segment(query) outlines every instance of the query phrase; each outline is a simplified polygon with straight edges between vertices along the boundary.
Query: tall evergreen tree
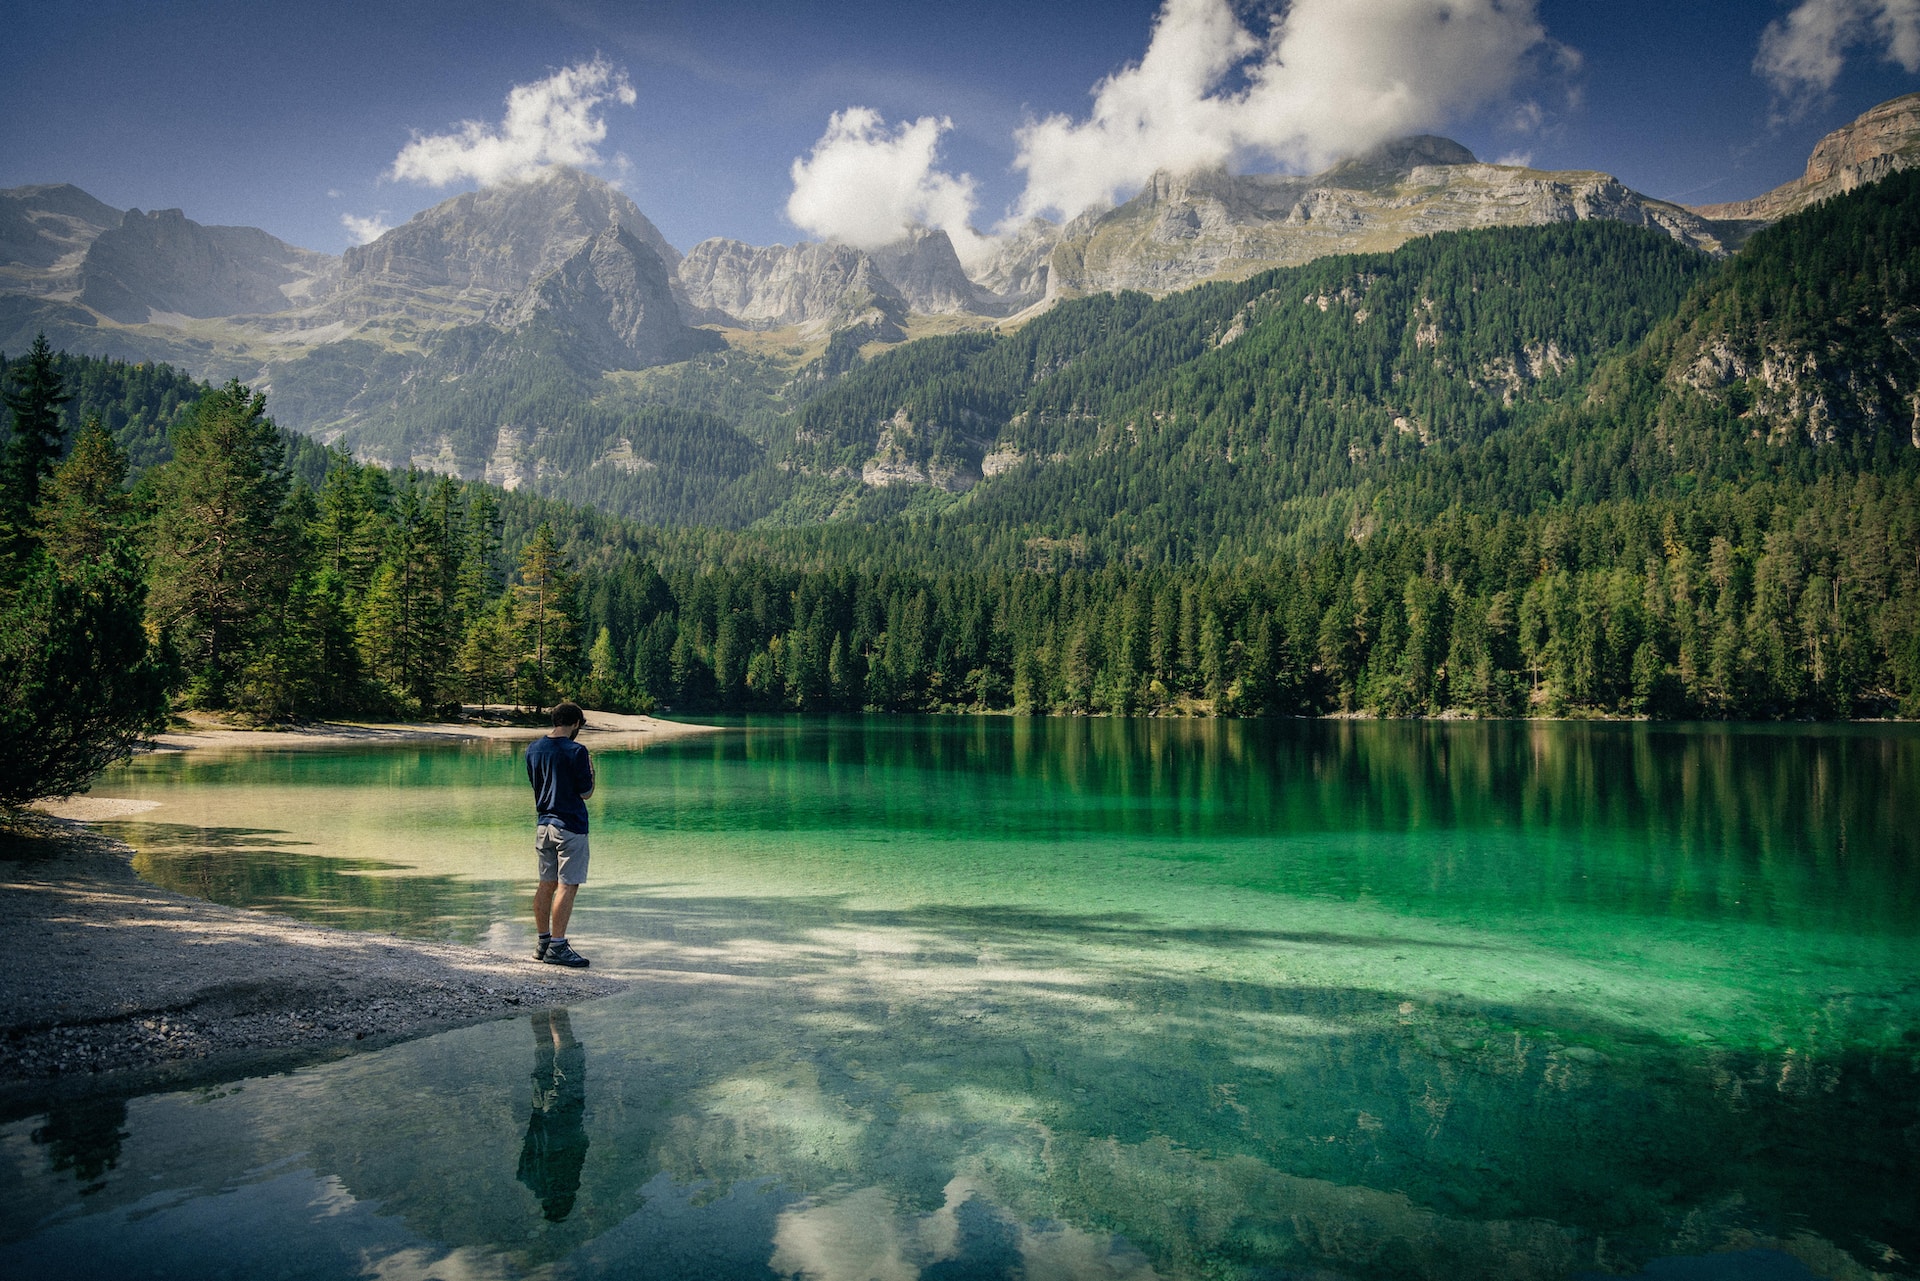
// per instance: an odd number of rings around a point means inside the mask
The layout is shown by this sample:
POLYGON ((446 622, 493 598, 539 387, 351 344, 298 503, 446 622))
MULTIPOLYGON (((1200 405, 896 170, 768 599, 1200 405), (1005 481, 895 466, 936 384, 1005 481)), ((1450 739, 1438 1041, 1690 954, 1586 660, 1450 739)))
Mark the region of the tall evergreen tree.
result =
POLYGON ((297 549, 288 546, 280 516, 289 482, 282 437, 265 414, 265 398, 235 381, 203 398, 173 434, 174 459, 162 469, 156 485, 158 505, 154 529, 153 608, 156 621, 177 635, 188 675, 187 698, 193 704, 217 709, 234 705, 236 676, 251 662, 264 615, 295 579, 297 549))
POLYGON ((42 489, 34 515, 42 543, 63 572, 71 573, 82 566, 101 560, 114 540, 129 535, 134 524, 135 504, 126 490, 127 458, 96 417, 89 418, 69 456, 54 472, 42 489))
POLYGON ((11 415, 11 433, 0 468, 0 530, 0 536, 25 537, 44 479, 51 474, 61 453, 63 438, 60 422, 60 408, 70 400, 44 332, 36 337, 23 364, 13 370, 13 385, 4 392, 4 403, 11 415))
POLYGON ((579 621, 576 612, 577 581, 549 523, 541 523, 521 557, 519 579, 512 592, 516 607, 516 628, 527 697, 542 707, 553 701, 553 694, 575 676, 580 648, 579 621))
POLYGON ((37 525, 16 530, 8 550, 9 572, 0 576, 0 809, 17 807, 38 798, 84 791, 99 770, 130 755, 141 739, 164 724, 167 690, 175 674, 166 642, 151 643, 145 627, 146 568, 129 533, 131 507, 121 487, 125 460, 94 423, 71 458, 55 471, 37 511, 37 525))

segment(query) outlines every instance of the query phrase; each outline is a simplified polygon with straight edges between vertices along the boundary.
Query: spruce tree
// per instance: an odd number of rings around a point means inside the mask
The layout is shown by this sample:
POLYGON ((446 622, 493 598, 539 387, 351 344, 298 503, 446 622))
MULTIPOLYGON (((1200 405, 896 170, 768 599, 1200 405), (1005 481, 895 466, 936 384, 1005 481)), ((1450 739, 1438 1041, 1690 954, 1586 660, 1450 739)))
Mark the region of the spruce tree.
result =
POLYGON ((289 488, 284 445, 277 429, 265 415, 265 398, 234 381, 204 397, 173 434, 174 458, 157 477, 152 606, 154 621, 177 635, 188 675, 187 697, 192 704, 216 709, 234 706, 237 676, 255 657, 252 651, 269 607, 282 597, 295 577, 297 550, 287 546, 279 516, 289 488))
MULTIPOLYGON (((44 478, 51 474, 61 453, 63 437, 60 424, 60 409, 70 398, 44 333, 36 337, 23 364, 14 368, 13 384, 2 397, 11 417, 11 432, 0 467, 0 537, 17 540, 26 538, 44 478)), ((15 555, 24 553, 24 546, 14 546, 15 555)))
POLYGON ((151 643, 144 625, 146 594, 145 569, 129 531, 130 506, 120 485, 125 461, 95 423, 45 489, 36 525, 15 530, 11 572, 0 579, 0 809, 18 807, 38 798, 83 792, 101 769, 130 755, 141 739, 163 725, 173 668, 167 642, 151 643))
POLYGON ((101 560, 114 540, 129 535, 134 523, 134 502, 125 489, 127 457, 101 425, 97 416, 89 418, 68 458, 55 471, 43 487, 33 515, 44 547, 64 573, 73 574, 79 567, 101 560))
POLYGON ((576 581, 550 523, 541 523, 522 555, 518 582, 512 590, 516 609, 516 629, 526 693, 537 706, 548 706, 556 692, 574 678, 580 648, 579 621, 576 612, 576 581))

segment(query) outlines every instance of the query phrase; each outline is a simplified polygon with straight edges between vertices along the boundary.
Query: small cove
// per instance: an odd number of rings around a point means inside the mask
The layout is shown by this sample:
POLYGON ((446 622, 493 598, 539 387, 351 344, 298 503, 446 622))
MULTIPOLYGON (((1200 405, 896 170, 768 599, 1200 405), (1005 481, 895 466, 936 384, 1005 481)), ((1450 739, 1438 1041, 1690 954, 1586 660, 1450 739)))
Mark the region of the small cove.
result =
MULTIPOLYGON (((1746 1249, 1785 1276, 1911 1275, 1920 1141, 1920 735, 1907 728, 849 718, 747 721, 716 735, 600 754, 593 869, 572 933, 596 963, 636 974, 634 991, 553 1016, 503 1020, 282 1076, 53 1111, 0 1128, 0 1265, 16 1275, 78 1256, 120 1275, 596 1275, 865 1277, 968 1276, 1571 1276, 1746 1249)), ((135 847, 141 874, 174 889, 342 925, 518 949, 528 944, 526 786, 512 745, 485 743, 145 757, 103 778, 96 793, 160 803, 106 829, 135 847)))

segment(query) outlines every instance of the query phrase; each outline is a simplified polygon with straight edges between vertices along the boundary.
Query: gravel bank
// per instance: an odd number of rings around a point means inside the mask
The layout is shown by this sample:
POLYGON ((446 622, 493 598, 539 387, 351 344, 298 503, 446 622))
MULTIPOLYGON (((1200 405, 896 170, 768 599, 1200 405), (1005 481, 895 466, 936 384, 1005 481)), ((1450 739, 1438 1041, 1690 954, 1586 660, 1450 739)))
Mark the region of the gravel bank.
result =
POLYGON ((174 894, 135 877, 128 847, 80 824, 88 806, 127 804, 76 799, 73 818, 31 814, 0 831, 0 913, 14 925, 15 946, 0 972, 0 1100, 18 1100, 56 1090, 124 1087, 145 1077, 181 1082, 214 1074, 283 1067, 546 1006, 574 1003, 620 990, 623 982, 592 971, 573 971, 473 948, 332 929, 174 894))

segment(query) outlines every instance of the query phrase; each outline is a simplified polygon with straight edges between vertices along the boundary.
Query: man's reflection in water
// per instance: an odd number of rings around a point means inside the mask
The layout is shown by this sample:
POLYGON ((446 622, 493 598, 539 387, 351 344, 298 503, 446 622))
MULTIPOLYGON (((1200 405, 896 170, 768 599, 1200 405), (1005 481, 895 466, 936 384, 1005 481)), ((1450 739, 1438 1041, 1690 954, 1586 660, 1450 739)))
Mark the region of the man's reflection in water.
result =
POLYGON ((55 1173, 70 1170, 83 1186, 82 1195, 98 1192, 105 1186, 104 1173, 116 1167, 127 1132, 124 1128, 127 1120, 126 1100, 121 1097, 56 1105, 49 1110, 44 1124, 31 1132, 31 1142, 47 1146, 50 1166, 55 1173))
POLYGON ((535 1012, 531 1017, 536 1042, 533 1105, 516 1175, 541 1202, 545 1218, 556 1223, 565 1219, 573 1207, 589 1142, 583 1127, 585 1100, 585 1050, 572 1033, 567 1009, 535 1012))

